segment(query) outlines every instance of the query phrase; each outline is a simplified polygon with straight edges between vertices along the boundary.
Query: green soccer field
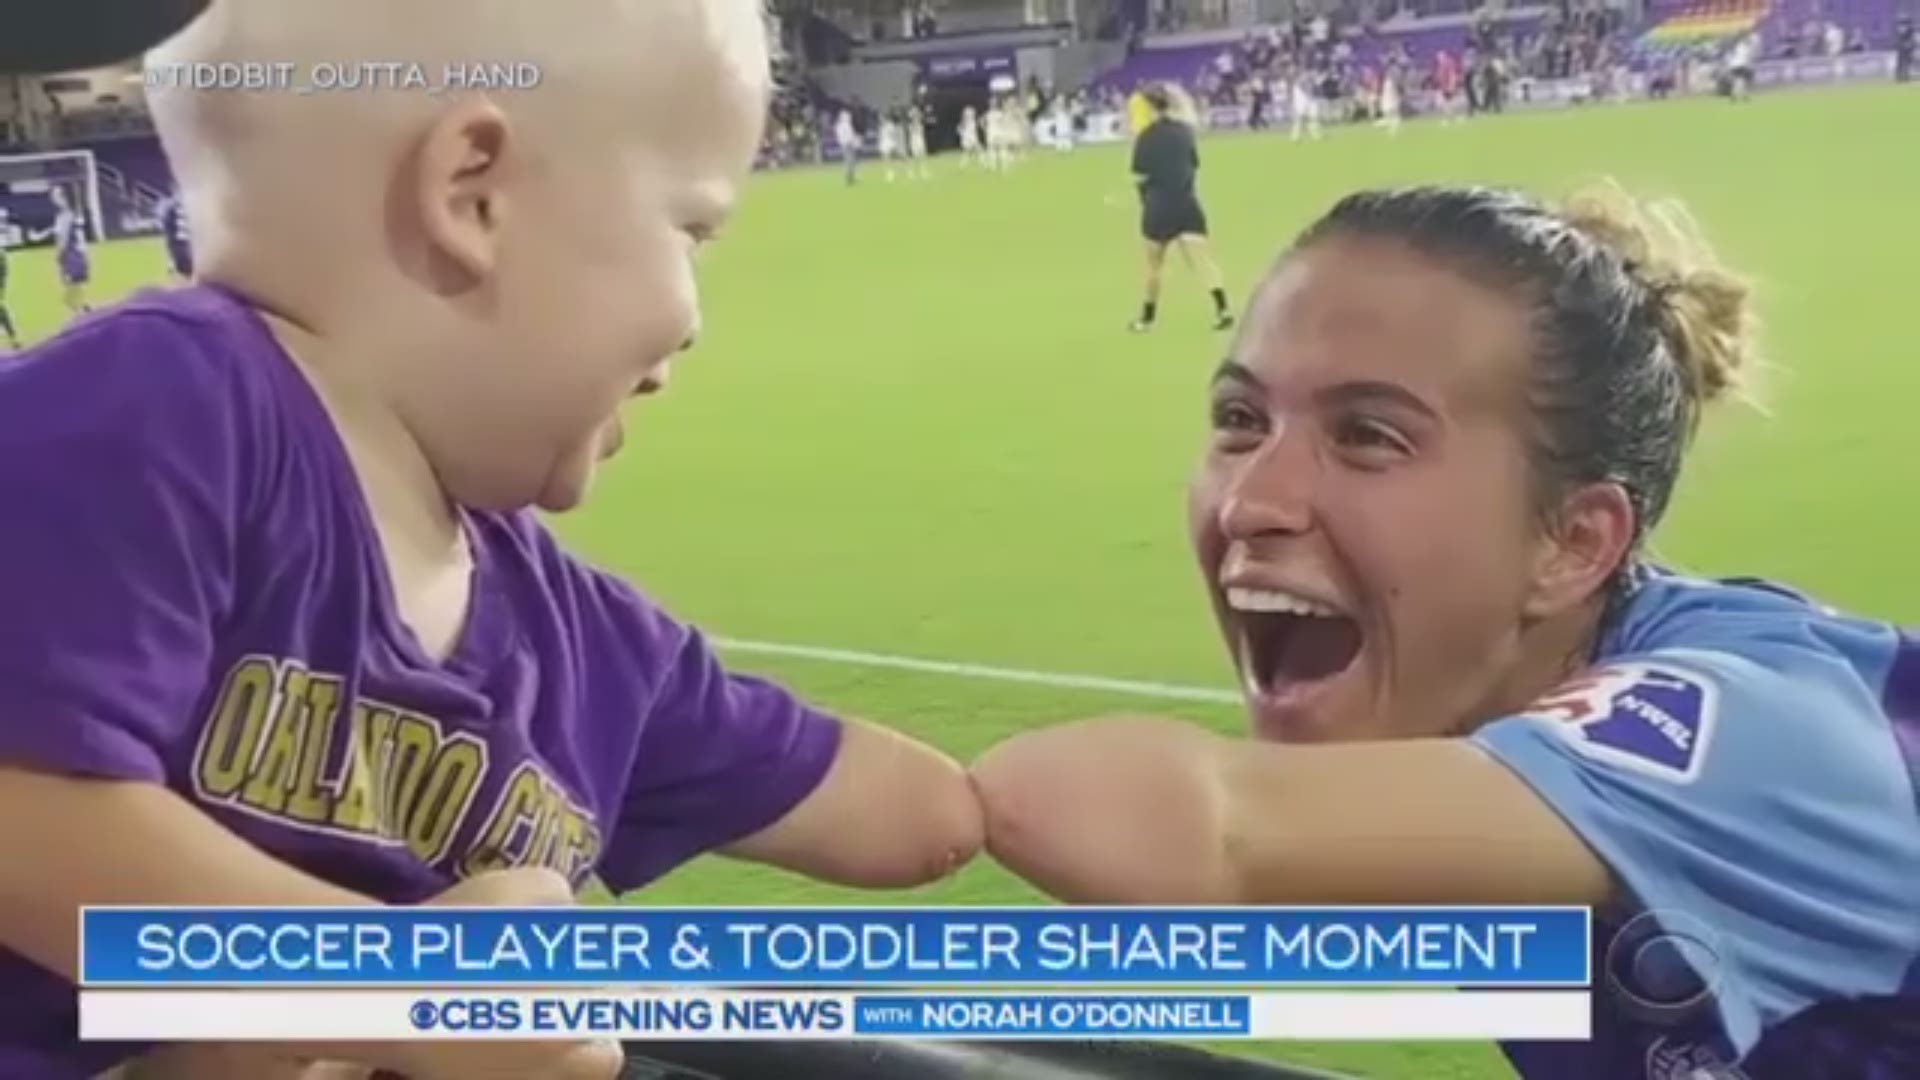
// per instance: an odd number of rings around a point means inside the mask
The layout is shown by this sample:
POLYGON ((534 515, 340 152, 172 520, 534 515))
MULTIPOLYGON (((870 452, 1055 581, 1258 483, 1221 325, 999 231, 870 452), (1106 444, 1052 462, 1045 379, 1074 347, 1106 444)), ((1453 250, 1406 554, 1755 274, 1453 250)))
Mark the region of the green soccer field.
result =
MULTIPOLYGON (((1204 442, 1206 380, 1226 343, 1207 329, 1207 300, 1175 261, 1155 334, 1124 333, 1138 300, 1134 211, 1122 150, 1105 148, 1031 157, 1010 177, 970 174, 943 160, 932 182, 885 184, 873 168, 850 190, 832 169, 757 177, 730 235, 706 257, 707 328, 699 349, 677 365, 671 394, 634 407, 625 455, 610 466, 590 508, 559 523, 584 553, 631 576, 677 613, 731 640, 1218 689, 1231 685, 1183 539, 1182 485, 1204 442)), ((1698 572, 1774 576, 1866 613, 1920 623, 1920 579, 1900 558, 1920 550, 1909 469, 1920 465, 1920 370, 1907 317, 1920 249, 1920 91, 1885 88, 1765 97, 1744 107, 1713 100, 1505 118, 1447 129, 1414 123, 1395 140, 1371 129, 1335 130, 1319 145, 1226 134, 1204 139, 1203 193, 1237 298, 1295 231, 1340 193, 1360 186, 1438 180, 1516 183, 1554 193, 1598 176, 1690 202, 1731 261, 1758 277, 1771 361, 1768 415, 1729 410, 1709 424, 1657 546, 1660 557, 1698 572)), ((737 666, 783 679, 821 704, 903 728, 965 757, 1020 729, 1111 711, 1155 711, 1234 730, 1234 707, 739 650, 737 666)), ((1510 1075, 1491 1046, 1346 1044, 1239 1047, 1243 1051, 1375 1077, 1439 1080, 1510 1075)), ((712 860, 685 868, 632 903, 892 903, 712 860)), ((1021 904, 1038 898, 984 861, 909 902, 1021 904)), ((33 337, 60 322, 50 262, 24 254, 13 270, 14 308, 33 337)), ((158 246, 122 243, 99 253, 103 285, 117 291, 162 277, 158 246)))

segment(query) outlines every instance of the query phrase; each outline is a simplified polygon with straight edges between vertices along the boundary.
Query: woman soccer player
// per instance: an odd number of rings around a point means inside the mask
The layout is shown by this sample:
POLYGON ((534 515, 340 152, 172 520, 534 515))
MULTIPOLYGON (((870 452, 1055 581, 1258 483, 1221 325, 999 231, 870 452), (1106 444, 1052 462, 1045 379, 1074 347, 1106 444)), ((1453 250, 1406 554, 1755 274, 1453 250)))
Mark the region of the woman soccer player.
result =
POLYGON ((53 239, 56 246, 56 261, 63 288, 63 299, 70 315, 77 316, 92 311, 87 295, 90 278, 90 262, 86 222, 76 209, 65 187, 56 185, 51 189, 50 197, 56 211, 54 224, 48 229, 34 233, 34 240, 53 239))
POLYGON ((1397 66, 1390 65, 1383 71, 1379 94, 1379 115, 1377 123, 1387 131, 1389 135, 1397 135, 1402 121, 1402 108, 1400 83, 1401 73, 1397 66))
POLYGON ((963 110, 957 131, 962 155, 962 166, 969 167, 984 163, 981 157, 982 141, 980 127, 981 121, 973 105, 968 105, 963 110))
POLYGON ((1132 155, 1132 170, 1142 203, 1141 232, 1145 245, 1144 299, 1139 317, 1130 326, 1136 332, 1149 331, 1155 322, 1167 249, 1177 246, 1190 267, 1200 271, 1215 306, 1215 329, 1225 329, 1233 324, 1222 275, 1209 246, 1207 217, 1195 191, 1199 161, 1191 117, 1176 116, 1174 94, 1164 85, 1156 84, 1142 91, 1156 118, 1136 137, 1132 155))
POLYGON ((994 855, 1051 894, 1080 901, 1171 903, 1569 904, 1597 909, 1593 1041, 1508 1046, 1508 1056, 1528 1079, 1920 1077, 1920 639, 1880 622, 1838 614, 1782 588, 1748 580, 1711 582, 1654 568, 1641 551, 1666 506, 1702 407, 1732 389, 1748 348, 1747 290, 1715 265, 1677 210, 1640 219, 1614 194, 1550 209, 1514 194, 1475 189, 1416 189, 1349 196, 1306 232, 1256 293, 1237 344, 1212 383, 1212 440, 1191 492, 1192 534, 1209 596, 1241 678, 1256 741, 1150 719, 1103 719, 1017 736, 975 763, 994 855))

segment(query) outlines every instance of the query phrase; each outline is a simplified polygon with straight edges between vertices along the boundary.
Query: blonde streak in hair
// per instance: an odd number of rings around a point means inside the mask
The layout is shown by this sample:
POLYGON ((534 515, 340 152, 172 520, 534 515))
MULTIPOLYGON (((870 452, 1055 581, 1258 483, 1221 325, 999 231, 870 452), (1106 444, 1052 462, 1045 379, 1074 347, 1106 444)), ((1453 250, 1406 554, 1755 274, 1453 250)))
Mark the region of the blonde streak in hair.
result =
POLYGON ((1650 254, 1643 209, 1624 187, 1610 177, 1581 187, 1562 203, 1561 214, 1571 225, 1624 258, 1644 262, 1650 254))
POLYGON ((1696 364, 1712 364, 1726 384, 1720 392, 1705 399, 1704 404, 1731 397, 1768 416, 1762 388, 1770 368, 1759 348, 1753 281, 1725 266, 1695 214, 1678 199, 1666 199, 1647 205, 1645 217, 1659 231, 1650 237, 1653 260, 1676 286, 1675 315, 1687 329, 1688 346, 1696 351, 1696 364))
POLYGON ((1757 357, 1757 323, 1752 310, 1752 283, 1723 266, 1694 213, 1679 199, 1640 200, 1611 178, 1583 188, 1565 202, 1562 209, 1570 223, 1623 258, 1633 261, 1642 280, 1667 292, 1665 318, 1673 344, 1688 354, 1680 358, 1702 382, 1702 409, 1731 395, 1768 416, 1759 388, 1768 366, 1757 357), (1725 385, 1708 391, 1704 379, 1717 376, 1725 385))

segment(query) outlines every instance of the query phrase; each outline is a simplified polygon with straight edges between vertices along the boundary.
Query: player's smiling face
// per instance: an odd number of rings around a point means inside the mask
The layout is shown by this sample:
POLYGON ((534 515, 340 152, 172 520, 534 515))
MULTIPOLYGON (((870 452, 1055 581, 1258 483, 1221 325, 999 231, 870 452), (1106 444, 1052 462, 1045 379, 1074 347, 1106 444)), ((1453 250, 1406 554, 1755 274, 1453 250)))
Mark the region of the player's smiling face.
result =
POLYGON ((1519 421, 1524 415, 1527 310, 1392 240, 1329 239, 1289 257, 1258 292, 1235 347, 1212 385, 1212 436, 1189 499, 1194 543, 1221 627, 1237 664, 1256 734, 1268 739, 1306 743, 1447 734, 1479 720, 1518 661, 1530 578, 1542 543, 1528 496, 1529 476, 1519 421))

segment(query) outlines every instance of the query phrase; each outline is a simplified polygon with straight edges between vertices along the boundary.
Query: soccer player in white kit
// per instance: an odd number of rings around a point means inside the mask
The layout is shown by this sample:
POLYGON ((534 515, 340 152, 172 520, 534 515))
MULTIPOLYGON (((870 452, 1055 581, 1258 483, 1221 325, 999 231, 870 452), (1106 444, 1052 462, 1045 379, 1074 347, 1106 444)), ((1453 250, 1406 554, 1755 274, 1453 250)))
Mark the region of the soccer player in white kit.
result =
POLYGON ((899 123, 892 113, 883 114, 880 124, 878 135, 878 148, 883 165, 885 180, 891 184, 896 178, 895 163, 900 158, 902 149, 899 123))
POLYGON ((906 142, 910 176, 921 179, 927 179, 930 175, 927 162, 928 152, 926 133, 926 117, 920 107, 916 105, 910 107, 907 114, 906 131, 906 142))
POLYGON ((1298 142, 1304 134, 1315 140, 1321 139, 1320 102, 1310 74, 1303 71, 1296 75, 1293 81, 1290 107, 1291 119, 1291 139, 1298 142))
POLYGON ((1053 104, 1051 114, 1056 148, 1062 152, 1071 152, 1076 146, 1075 118, 1070 105, 1065 96, 1059 96, 1053 104))
POLYGON ((963 155, 963 167, 970 167, 981 162, 981 146, 980 117, 973 106, 967 106, 963 111, 958 127, 959 144, 963 155))
POLYGON ((1725 66, 1731 100, 1737 102, 1746 100, 1750 96, 1753 80, 1753 60, 1756 38, 1750 34, 1739 38, 1726 55, 1725 66))
POLYGON ((1401 126, 1402 108, 1399 82, 1401 77, 1398 67, 1388 67, 1383 74, 1379 95, 1379 125, 1384 128, 1391 137, 1397 135, 1401 126))
POLYGON ((993 171, 1006 171, 1012 166, 1012 136, 1007 104, 997 103, 989 108, 986 118, 986 150, 988 168, 993 171))
POLYGON ((846 183, 851 186, 855 183, 859 156, 859 142, 851 111, 843 107, 838 114, 835 124, 835 140, 844 161, 846 183))

